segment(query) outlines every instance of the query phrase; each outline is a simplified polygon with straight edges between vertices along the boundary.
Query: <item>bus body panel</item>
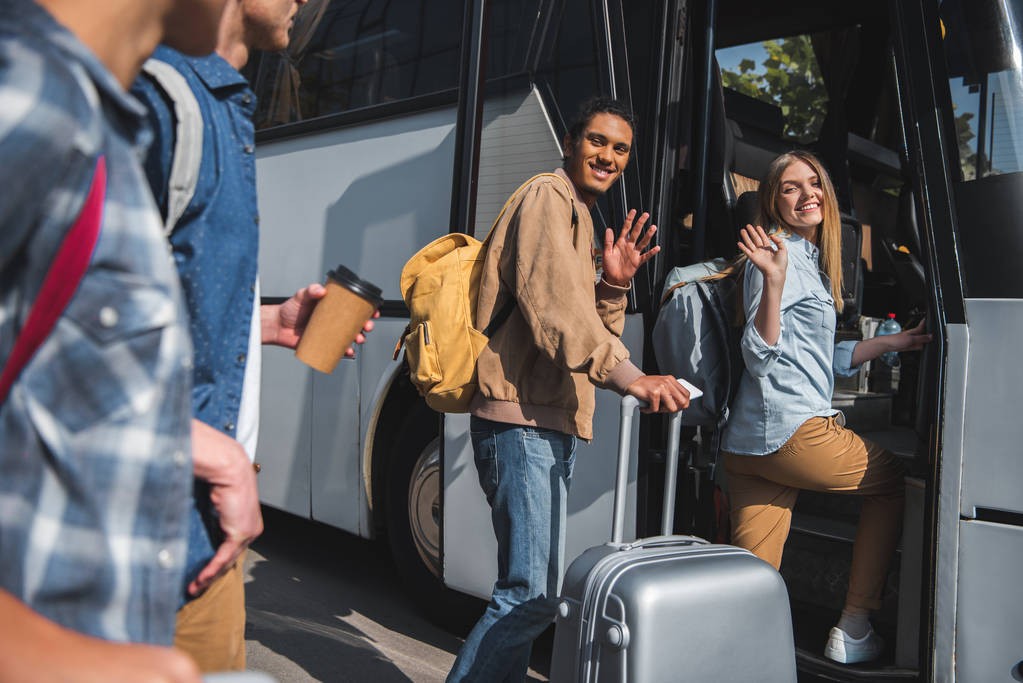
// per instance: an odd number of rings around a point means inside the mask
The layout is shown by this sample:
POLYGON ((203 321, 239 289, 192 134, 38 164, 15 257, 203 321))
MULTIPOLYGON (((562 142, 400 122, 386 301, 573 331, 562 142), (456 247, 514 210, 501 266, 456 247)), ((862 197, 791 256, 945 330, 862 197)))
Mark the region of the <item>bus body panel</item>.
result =
POLYGON ((1018 681, 1023 673, 1023 593, 1020 589, 1020 577, 1023 566, 1023 527, 973 520, 963 520, 960 525, 960 560, 958 594, 957 641, 955 661, 955 679, 963 682, 980 681, 1018 681))
MULTIPOLYGON (((468 416, 448 416, 445 421, 444 571, 446 584, 450 587, 485 599, 489 599, 497 574, 497 546, 491 522, 490 510, 478 481, 468 429, 468 416)), ((615 392, 597 389, 592 442, 579 441, 568 501, 568 520, 566 532, 565 567, 587 548, 610 540, 613 502, 613 485, 617 469, 617 449, 621 397, 615 392)), ((622 340, 630 350, 634 362, 641 358, 642 338, 642 321, 640 315, 628 315, 622 340)), ((627 540, 634 539, 637 457, 630 461, 629 497, 625 527, 627 540)), ((637 429, 633 434, 632 454, 637 452, 638 433, 637 429)))
MULTIPOLYGON (((260 269, 264 296, 285 297, 310 282, 323 281, 325 273, 340 263, 381 287, 386 298, 397 299, 400 268, 418 247, 445 232, 453 142, 454 111, 435 111, 260 145, 257 164, 261 219, 260 269)), ((383 377, 402 321, 395 325, 381 324, 360 351, 359 361, 343 360, 331 375, 320 374, 297 362, 292 353, 279 349, 264 349, 260 440, 257 458, 264 467, 260 480, 261 501, 286 511, 327 522, 349 532, 363 534, 371 526, 363 521, 367 507, 361 474, 360 387, 360 377, 383 377)))
POLYGON ((1016 417, 1019 407, 1023 405, 1023 384, 1019 382, 1021 362, 1017 341, 1023 339, 1023 300, 1003 299, 966 299, 967 318, 970 330, 970 348, 968 374, 970 385, 965 406, 965 441, 968 453, 974 455, 964 460, 961 508, 961 514, 966 517, 976 517, 978 508, 1017 513, 1023 512, 1023 459, 1020 455, 1023 444, 1023 420, 1016 417))
POLYGON ((307 408, 312 400, 312 371, 296 361, 292 350, 264 345, 262 352, 262 382, 260 409, 260 427, 256 461, 261 467, 258 484, 261 502, 305 518, 310 516, 310 475, 312 416, 307 408))
POLYGON ((311 281, 322 281, 326 272, 340 263, 382 288, 384 299, 400 299, 399 276, 405 261, 419 248, 447 231, 453 149, 454 109, 443 109, 300 137, 265 143, 258 147, 257 167, 261 220, 261 275, 264 296, 287 296, 311 281))

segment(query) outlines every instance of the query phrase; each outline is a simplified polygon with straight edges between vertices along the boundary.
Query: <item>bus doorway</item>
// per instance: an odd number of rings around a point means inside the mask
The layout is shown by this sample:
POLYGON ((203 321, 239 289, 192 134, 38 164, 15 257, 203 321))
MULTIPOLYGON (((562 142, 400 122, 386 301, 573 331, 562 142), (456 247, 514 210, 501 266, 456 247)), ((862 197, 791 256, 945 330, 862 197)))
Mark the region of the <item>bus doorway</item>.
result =
MULTIPOLYGON (((924 351, 903 354, 895 370, 873 364, 837 386, 832 405, 845 413, 849 427, 896 453, 908 468, 903 535, 874 625, 889 645, 880 661, 856 666, 835 665, 821 658, 825 633, 842 606, 858 507, 854 498, 801 492, 781 569, 790 590, 800 670, 834 680, 1020 680, 1020 654, 1003 633, 1019 633, 1019 619, 995 595, 1019 607, 1011 581, 985 587, 978 573, 985 552, 1006 561, 1021 554, 1019 504, 1004 496, 1023 480, 1008 443, 1023 436, 1014 422, 995 424, 990 416, 1018 403, 1019 365, 977 341, 1018 331, 1018 230, 999 231, 993 226, 1019 223, 1019 92, 1019 3, 933 1, 796 2, 772 5, 741 0, 706 1, 677 4, 675 18, 686 40, 666 52, 633 61, 633 95, 672 126, 663 134, 670 156, 643 178, 662 225, 671 225, 655 282, 673 265, 734 254, 738 228, 752 219, 747 203, 772 158, 789 149, 808 149, 822 159, 835 183, 842 214, 845 313, 839 319, 838 339, 866 339, 890 312, 906 327, 924 319, 935 340, 924 351), (985 411, 964 398, 968 394, 984 397, 985 411), (981 647, 976 632, 988 634, 990 647, 981 647), (992 383, 992 361, 1005 373, 992 383), (980 605, 987 606, 990 624, 979 618, 980 605), (992 254, 992 244, 1004 245, 1004 254, 992 254)), ((711 479, 725 495, 728 486, 707 447, 710 435, 696 433, 692 442, 689 476, 680 482, 678 520, 706 536, 727 529, 711 479)), ((659 505, 653 492, 646 507, 652 517, 659 505)), ((633 31, 642 32, 642 12, 636 10, 633 31)))

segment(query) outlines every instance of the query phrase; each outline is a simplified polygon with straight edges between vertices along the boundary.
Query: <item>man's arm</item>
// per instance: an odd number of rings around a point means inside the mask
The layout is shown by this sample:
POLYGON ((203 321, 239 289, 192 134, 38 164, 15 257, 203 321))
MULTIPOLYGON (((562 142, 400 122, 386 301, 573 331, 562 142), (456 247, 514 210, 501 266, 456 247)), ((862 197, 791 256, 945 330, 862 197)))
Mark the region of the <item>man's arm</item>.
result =
POLYGON ((569 371, 584 373, 597 385, 608 386, 609 375, 621 366, 619 372, 629 371, 616 388, 620 391, 642 373, 628 359, 629 353, 618 337, 606 328, 595 307, 590 235, 576 234, 570 223, 570 198, 560 190, 561 185, 539 180, 527 189, 504 234, 495 236, 505 241, 501 262, 502 280, 510 286, 538 350, 555 364, 569 371))
POLYGON ((238 441, 197 419, 192 419, 193 475, 209 483, 211 501, 218 514, 218 520, 225 537, 214 556, 189 585, 188 590, 191 595, 197 595, 207 588, 215 579, 231 567, 248 545, 263 532, 263 522, 260 509, 255 471, 249 458, 238 441))
MULTIPOLYGON (((571 371, 586 373, 594 384, 632 395, 648 403, 648 412, 673 412, 688 406, 689 399, 686 391, 673 377, 646 375, 629 360, 627 350, 617 336, 606 328, 595 307, 591 265, 588 260, 589 240, 577 250, 574 232, 565 221, 567 199, 547 184, 541 184, 523 199, 509 233, 515 244, 514 280, 519 306, 533 334, 534 342, 549 359, 571 371)), ((630 212, 619 242, 605 243, 605 258, 610 257, 609 285, 619 287, 622 281, 629 282, 637 267, 650 258, 643 251, 653 234, 642 235, 643 220, 634 225, 635 212, 630 212)))
POLYGON ((0 683, 21 683, 25 681, 40 683, 200 683, 198 667, 186 654, 172 648, 135 644, 113 643, 84 635, 58 625, 35 612, 9 593, 0 590, 0 676, 0 683))

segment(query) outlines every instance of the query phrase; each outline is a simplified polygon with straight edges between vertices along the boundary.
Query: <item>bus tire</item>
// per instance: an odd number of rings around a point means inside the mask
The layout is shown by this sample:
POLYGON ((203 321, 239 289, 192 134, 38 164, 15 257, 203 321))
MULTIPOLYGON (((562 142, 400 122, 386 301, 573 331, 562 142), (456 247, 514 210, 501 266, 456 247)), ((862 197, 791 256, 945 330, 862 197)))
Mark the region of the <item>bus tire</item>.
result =
POLYGON ((390 455, 387 480, 386 511, 387 534, 393 560, 406 590, 430 621, 454 633, 466 634, 482 611, 485 603, 473 597, 453 590, 444 585, 442 577, 442 559, 440 555, 440 520, 442 515, 440 489, 442 474, 440 470, 438 421, 437 414, 421 405, 405 420, 390 455))

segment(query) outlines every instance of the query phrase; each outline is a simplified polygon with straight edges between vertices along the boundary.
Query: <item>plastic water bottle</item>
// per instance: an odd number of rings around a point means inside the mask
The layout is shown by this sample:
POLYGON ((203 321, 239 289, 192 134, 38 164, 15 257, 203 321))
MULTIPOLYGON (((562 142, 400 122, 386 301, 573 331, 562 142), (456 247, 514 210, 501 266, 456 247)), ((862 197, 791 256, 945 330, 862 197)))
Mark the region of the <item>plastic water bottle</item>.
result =
MULTIPOLYGON (((888 313, 886 318, 878 327, 874 336, 880 336, 894 334, 898 333, 902 331, 900 324, 896 321, 895 313, 888 313)), ((885 353, 880 356, 880 360, 886 365, 890 367, 896 367, 900 364, 898 352, 891 351, 885 353)))

